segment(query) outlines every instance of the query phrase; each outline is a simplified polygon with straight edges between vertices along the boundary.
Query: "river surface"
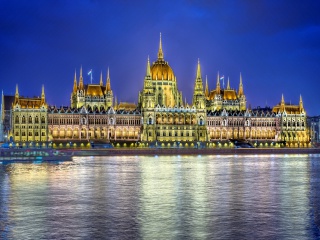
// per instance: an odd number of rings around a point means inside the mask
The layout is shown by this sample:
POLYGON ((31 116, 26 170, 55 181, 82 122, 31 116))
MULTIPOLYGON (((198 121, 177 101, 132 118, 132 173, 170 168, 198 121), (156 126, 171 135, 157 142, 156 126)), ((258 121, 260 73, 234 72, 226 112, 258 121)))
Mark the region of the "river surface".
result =
POLYGON ((73 162, 25 164, 0 164, 0 239, 216 239, 320 239, 320 155, 250 155, 238 156, 234 155, 224 156, 145 156, 101 157, 76 157, 73 162))

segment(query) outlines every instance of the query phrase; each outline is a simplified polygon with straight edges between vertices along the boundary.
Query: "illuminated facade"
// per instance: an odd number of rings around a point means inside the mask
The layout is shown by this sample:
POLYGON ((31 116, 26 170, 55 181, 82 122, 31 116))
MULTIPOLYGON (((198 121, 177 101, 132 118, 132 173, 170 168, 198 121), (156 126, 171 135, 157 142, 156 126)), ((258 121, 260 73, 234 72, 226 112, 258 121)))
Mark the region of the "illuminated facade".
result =
POLYGON ((288 146, 293 147, 300 147, 305 145, 310 142, 310 137, 309 130, 307 127, 307 117, 303 105, 302 97, 300 97, 299 105, 286 104, 284 100, 284 96, 282 95, 281 103, 273 108, 273 112, 278 113, 281 117, 281 140, 286 142, 288 146))
POLYGON ((232 89, 228 78, 226 89, 220 85, 219 73, 215 88, 210 90, 207 79, 204 87, 201 71, 200 61, 198 60, 192 100, 191 104, 182 101, 182 93, 178 89, 176 75, 164 57, 161 34, 157 59, 151 65, 148 57, 143 88, 138 95, 138 104, 122 102, 118 104, 114 98, 108 69, 105 86, 103 82, 102 72, 99 84, 84 84, 81 67, 78 82, 75 72, 70 107, 48 107, 45 102, 44 89, 40 98, 20 98, 17 90, 11 112, 12 128, 9 133, 15 142, 40 142, 49 141, 55 143, 63 143, 67 146, 82 146, 91 142, 112 143, 127 146, 153 145, 158 146, 195 146, 205 142, 208 147, 222 143, 227 145, 229 139, 245 139, 251 141, 257 146, 277 146, 284 145, 292 147, 304 147, 309 146, 309 135, 306 124, 306 116, 301 97, 299 105, 285 105, 283 97, 280 104, 271 109, 247 109, 246 104, 246 99, 241 73, 238 90, 232 89))
POLYGON ((113 93, 111 89, 109 73, 109 69, 108 69, 106 85, 103 84, 102 74, 101 72, 100 79, 100 84, 84 84, 83 80, 82 71, 82 66, 80 70, 79 84, 77 84, 76 73, 75 71, 74 79, 73 90, 71 94, 71 108, 80 108, 83 106, 87 107, 87 108, 103 110, 113 106, 113 93))
POLYGON ((47 119, 48 115, 47 113, 48 107, 45 98, 44 87, 42 87, 42 92, 41 97, 37 98, 26 98, 19 96, 18 86, 16 86, 16 91, 14 101, 12 105, 12 136, 14 142, 19 143, 28 142, 30 147, 33 144, 37 145, 37 143, 46 142, 48 141, 48 124, 47 119))

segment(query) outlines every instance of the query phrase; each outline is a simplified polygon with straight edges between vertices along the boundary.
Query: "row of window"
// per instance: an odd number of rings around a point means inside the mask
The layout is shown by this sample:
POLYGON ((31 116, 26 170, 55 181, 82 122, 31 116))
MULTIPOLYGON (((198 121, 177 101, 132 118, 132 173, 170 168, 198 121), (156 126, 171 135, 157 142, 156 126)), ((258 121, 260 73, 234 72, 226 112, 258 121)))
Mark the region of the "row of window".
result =
MULTIPOLYGON (((21 118, 18 116, 16 116, 15 119, 15 123, 18 124, 27 124, 25 123, 31 124, 35 123, 36 124, 40 123, 39 118, 40 117, 36 116, 34 118, 31 116, 28 117, 28 121, 25 116, 22 116, 21 118)), ((41 118, 41 122, 42 124, 46 123, 45 117, 43 115, 41 118)))
POLYGON ((216 121, 208 120, 208 126, 226 126, 237 127, 250 126, 257 127, 266 126, 271 126, 275 127, 276 125, 276 121, 267 121, 269 122, 263 121, 252 121, 250 122, 249 120, 243 121, 229 121, 225 120, 221 121, 220 120, 216 121))
POLYGON ((191 134, 188 132, 187 131, 185 135, 184 132, 180 132, 174 131, 176 132, 171 133, 173 132, 157 132, 157 136, 161 136, 165 137, 167 136, 171 137, 173 136, 178 137, 182 136, 180 137, 184 137, 184 135, 187 137, 191 136, 193 137, 195 136, 195 132, 192 132, 191 134))
MULTIPOLYGON (((26 129, 26 126, 22 125, 23 126, 18 125, 13 128, 18 129, 20 128, 23 129, 26 129)), ((39 129, 39 126, 32 126, 34 125, 30 126, 29 124, 28 129, 39 129)), ((42 124, 41 129, 46 129, 46 127, 47 126, 43 125, 42 124)))
POLYGON ((305 126, 304 122, 299 123, 301 122, 283 122, 283 126, 286 127, 301 127, 299 126, 304 127, 305 126))
MULTIPOLYGON (((36 137, 39 136, 39 132, 37 130, 36 132, 28 132, 28 136, 30 137, 34 135, 32 134, 34 133, 35 138, 36 137)), ((26 132, 24 131, 22 131, 21 134, 22 137, 25 137, 26 136, 26 132)), ((16 131, 15 134, 16 137, 20 136, 20 132, 18 131, 16 131)), ((41 136, 46 136, 46 133, 45 132, 41 132, 41 136)))
MULTIPOLYGON (((80 122, 78 118, 71 119, 69 118, 51 118, 53 119, 49 119, 49 124, 56 125, 79 125, 80 122)), ((101 124, 108 124, 112 125, 114 124, 114 120, 113 118, 109 119, 103 118, 89 118, 88 122, 93 125, 94 124, 100 125, 101 124)), ((140 125, 141 120, 139 119, 129 119, 117 118, 116 120, 116 124, 121 125, 140 125)), ((86 118, 82 118, 81 120, 81 124, 87 124, 87 120, 86 118)))

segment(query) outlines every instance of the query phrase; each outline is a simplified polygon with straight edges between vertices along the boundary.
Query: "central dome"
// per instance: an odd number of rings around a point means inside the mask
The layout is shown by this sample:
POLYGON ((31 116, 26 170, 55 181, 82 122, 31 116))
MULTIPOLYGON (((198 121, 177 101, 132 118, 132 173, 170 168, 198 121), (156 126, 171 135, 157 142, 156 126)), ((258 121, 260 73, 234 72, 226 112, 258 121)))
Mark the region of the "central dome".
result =
POLYGON ((162 49, 161 32, 160 34, 160 38, 158 55, 158 59, 152 65, 150 69, 151 71, 151 77, 152 79, 161 80, 167 80, 174 81, 175 79, 174 74, 172 69, 169 65, 168 62, 164 61, 164 55, 162 49))
POLYGON ((166 80, 174 81, 174 74, 172 69, 169 65, 168 63, 161 59, 158 59, 156 62, 155 61, 151 67, 151 75, 152 79, 163 80, 161 79, 166 80))

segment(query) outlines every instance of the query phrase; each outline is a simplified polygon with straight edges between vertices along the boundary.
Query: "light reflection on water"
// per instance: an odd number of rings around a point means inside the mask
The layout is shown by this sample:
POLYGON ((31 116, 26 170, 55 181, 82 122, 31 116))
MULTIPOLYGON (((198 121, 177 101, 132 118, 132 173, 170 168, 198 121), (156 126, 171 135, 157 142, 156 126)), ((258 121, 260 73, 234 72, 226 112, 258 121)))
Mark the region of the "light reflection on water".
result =
POLYGON ((148 239, 281 239, 316 239, 320 237, 319 229, 320 223, 320 155, 290 155, 202 156, 164 156, 150 157, 142 156, 114 157, 76 157, 74 161, 57 164, 18 164, 0 165, 0 238, 17 239, 87 239, 96 238, 131 239, 139 238, 148 239))

